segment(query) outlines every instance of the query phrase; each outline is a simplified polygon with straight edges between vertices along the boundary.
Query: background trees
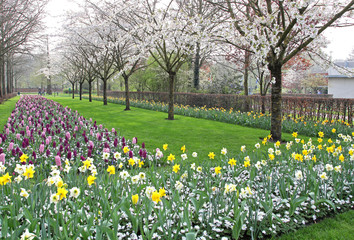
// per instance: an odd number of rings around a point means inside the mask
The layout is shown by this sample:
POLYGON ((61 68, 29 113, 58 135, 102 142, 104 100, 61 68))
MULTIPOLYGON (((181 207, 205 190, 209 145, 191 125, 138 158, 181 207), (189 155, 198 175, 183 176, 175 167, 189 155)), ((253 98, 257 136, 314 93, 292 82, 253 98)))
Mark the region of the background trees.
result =
POLYGON ((24 48, 24 44, 28 42, 33 35, 39 31, 40 23, 44 11, 44 7, 48 1, 32 0, 19 0, 15 1, 7 0, 0 0, 0 74, 0 97, 8 93, 13 92, 13 80, 14 58, 17 53, 21 52, 21 48, 24 48))

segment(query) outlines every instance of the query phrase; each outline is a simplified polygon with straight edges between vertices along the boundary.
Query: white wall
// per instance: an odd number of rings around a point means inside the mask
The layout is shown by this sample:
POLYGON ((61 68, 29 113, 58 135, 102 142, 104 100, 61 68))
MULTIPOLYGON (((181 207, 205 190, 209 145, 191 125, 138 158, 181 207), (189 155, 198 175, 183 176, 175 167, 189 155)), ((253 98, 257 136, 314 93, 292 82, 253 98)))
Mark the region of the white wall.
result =
POLYGON ((333 98, 353 98, 354 100, 354 78, 330 78, 328 82, 328 94, 333 94, 333 98))

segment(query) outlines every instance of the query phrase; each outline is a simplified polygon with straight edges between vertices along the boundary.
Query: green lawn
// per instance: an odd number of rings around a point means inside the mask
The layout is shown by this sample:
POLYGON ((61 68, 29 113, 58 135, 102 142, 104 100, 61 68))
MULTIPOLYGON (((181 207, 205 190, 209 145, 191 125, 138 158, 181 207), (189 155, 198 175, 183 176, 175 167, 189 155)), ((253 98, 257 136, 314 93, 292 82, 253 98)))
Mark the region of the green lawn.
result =
POLYGON ((10 99, 0 104, 0 133, 3 129, 3 126, 6 124, 9 117, 11 113, 14 109, 16 104, 20 97, 18 96, 15 97, 10 99))
MULTIPOLYGON (((91 118, 97 121, 98 124, 103 123, 108 129, 115 128, 124 136, 129 139, 137 137, 139 142, 145 141, 148 150, 153 150, 158 147, 161 149, 163 144, 167 143, 171 152, 177 154, 181 153, 180 149, 184 144, 190 154, 195 151, 201 156, 207 157, 209 152, 214 152, 218 155, 223 147, 227 148, 229 152, 238 152, 243 144, 252 149, 256 143, 261 141, 259 137, 266 137, 269 133, 269 131, 214 121, 176 115, 174 121, 166 120, 168 114, 144 109, 134 108, 130 111, 124 111, 125 106, 121 105, 108 103, 105 107, 102 102, 96 101, 89 103, 87 99, 82 100, 76 99, 73 100, 67 97, 52 97, 52 99, 63 105, 75 110, 87 118, 91 118)), ((285 139, 292 139, 291 134, 284 134, 285 139)))
POLYGON ((274 238, 272 239, 287 240, 294 240, 292 239, 301 240, 354 240, 354 210, 349 211, 341 214, 339 214, 332 218, 327 218, 321 221, 317 224, 313 224, 309 226, 292 233, 286 234, 278 238, 274 238))

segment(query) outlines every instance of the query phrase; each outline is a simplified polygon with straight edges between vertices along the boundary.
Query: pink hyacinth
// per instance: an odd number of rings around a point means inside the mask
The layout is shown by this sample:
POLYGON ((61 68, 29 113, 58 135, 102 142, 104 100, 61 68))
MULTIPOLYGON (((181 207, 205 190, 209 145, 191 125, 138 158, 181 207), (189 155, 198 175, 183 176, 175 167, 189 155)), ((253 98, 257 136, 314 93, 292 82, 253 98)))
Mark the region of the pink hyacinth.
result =
POLYGON ((0 136, 0 145, 2 142, 2 138, 0 136))
POLYGON ((104 147, 103 152, 109 153, 110 151, 110 149, 109 148, 105 148, 104 147))
POLYGON ((66 132, 66 135, 65 135, 68 140, 72 139, 71 138, 71 136, 69 132, 66 132))
POLYGON ((94 143, 90 140, 89 143, 89 145, 92 149, 94 147, 94 143))
POLYGON ((112 128, 112 133, 115 133, 115 128, 112 128))
POLYGON ((135 137, 133 137, 132 142, 134 144, 138 143, 137 142, 137 138, 135 137))
POLYGON ((97 133, 96 136, 97 140, 101 137, 100 133, 97 133))
POLYGON ((9 135, 10 130, 8 129, 10 128, 6 128, 6 135, 9 135))
MULTIPOLYGON (((0 155, 0 161, 4 166, 5 164, 5 155, 6 154, 2 153, 0 155)), ((1 139, 1 138, 0 137, 0 139, 1 139)))
POLYGON ((99 126, 99 128, 102 130, 103 127, 101 123, 99 126))
POLYGON ((8 147, 7 150, 8 151, 12 151, 13 150, 13 146, 14 144, 15 143, 11 142, 8 147))
POLYGON ((75 126, 74 131, 78 131, 78 126, 75 126))
POLYGON ((81 120, 79 124, 81 125, 79 126, 83 126, 83 122, 81 120))
POLYGON ((60 156, 55 156, 55 161, 57 166, 60 167, 61 167, 61 161, 60 156))
POLYGON ((49 138, 46 138, 46 145, 49 145, 50 141, 49 138))
POLYGON ((27 136, 30 137, 31 135, 31 131, 29 130, 27 130, 27 136))
POLYGON ((17 133, 16 135, 16 139, 19 140, 20 140, 21 134, 17 133))
POLYGON ((42 153, 44 152, 44 146, 45 148, 44 144, 41 144, 39 148, 39 152, 42 153))

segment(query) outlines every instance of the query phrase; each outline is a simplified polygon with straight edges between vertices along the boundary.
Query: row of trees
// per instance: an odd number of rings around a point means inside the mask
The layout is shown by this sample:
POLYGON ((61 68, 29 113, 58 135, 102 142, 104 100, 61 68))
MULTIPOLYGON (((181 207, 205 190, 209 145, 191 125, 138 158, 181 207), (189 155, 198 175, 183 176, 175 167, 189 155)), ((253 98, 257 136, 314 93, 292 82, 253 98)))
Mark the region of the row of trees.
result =
POLYGON ((0 98, 8 93, 12 93, 14 90, 14 67, 16 63, 19 64, 21 59, 17 58, 18 55, 28 52, 29 44, 28 44, 33 36, 40 31, 41 21, 46 3, 48 1, 36 0, 0 0, 0 98))
MULTIPOLYGON (((194 63, 194 87, 199 88, 199 69, 207 57, 226 55, 227 59, 232 57, 244 72, 245 84, 251 70, 257 72, 262 94, 266 93, 268 88, 271 88, 272 109, 271 134, 275 140, 281 140, 281 109, 282 67, 294 57, 306 51, 320 54, 319 50, 323 42, 320 34, 334 23, 338 25, 338 19, 349 17, 354 4, 354 0, 338 1, 319 0, 313 1, 267 0, 263 1, 243 0, 180 0, 160 1, 141 0, 127 1, 121 0, 93 1, 87 0, 81 11, 71 14, 67 26, 63 51, 66 61, 62 64, 64 74, 73 87, 77 80, 81 87, 84 81, 88 81, 90 88, 94 79, 100 79, 103 85, 103 102, 107 105, 107 83, 111 78, 124 77, 126 96, 126 110, 129 110, 129 78, 138 70, 146 67, 147 59, 152 58, 168 76, 169 102, 168 119, 174 120, 174 88, 177 74, 183 65, 192 58, 194 63)), ((244 83, 246 95, 248 90, 244 83)))

